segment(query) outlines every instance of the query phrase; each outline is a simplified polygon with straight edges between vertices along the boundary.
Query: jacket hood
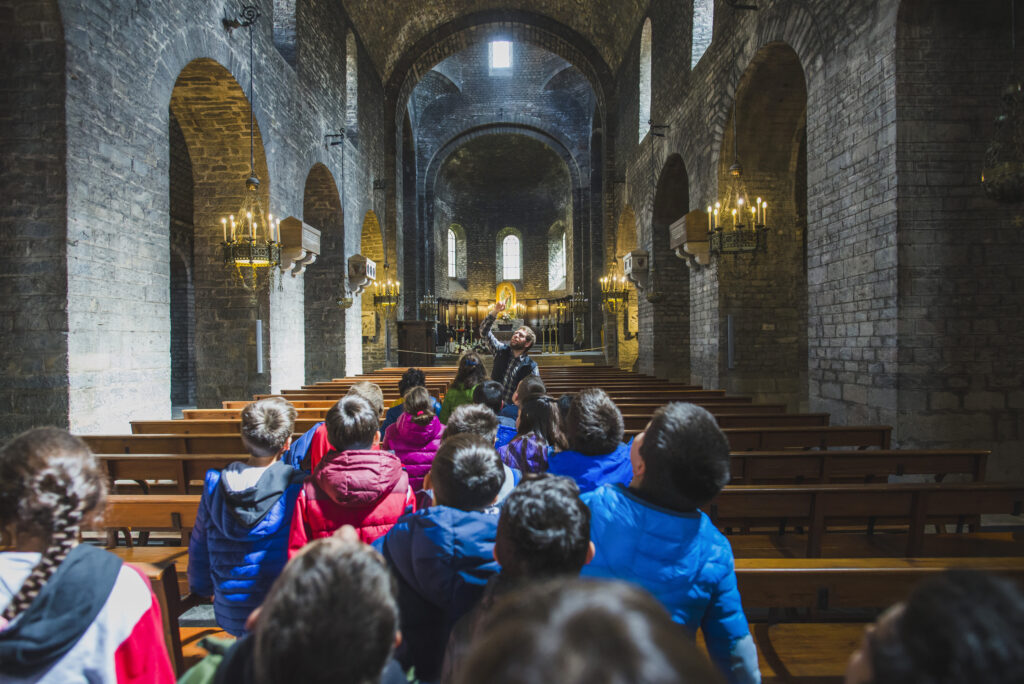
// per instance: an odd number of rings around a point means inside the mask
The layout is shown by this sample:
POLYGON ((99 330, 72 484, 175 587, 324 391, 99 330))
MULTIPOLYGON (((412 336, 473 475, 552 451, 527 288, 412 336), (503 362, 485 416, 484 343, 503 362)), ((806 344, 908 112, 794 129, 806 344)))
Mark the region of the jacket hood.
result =
POLYGON ((409 414, 403 413, 393 425, 389 428, 387 436, 387 444, 389 449, 396 449, 404 451, 417 451, 431 446, 434 450, 439 444, 440 436, 443 431, 444 427, 436 416, 427 425, 420 425, 414 422, 409 414))
MULTIPOLYGON (((228 538, 236 540, 248 540, 270 536, 277 533, 282 523, 279 517, 267 515, 281 499, 289 488, 294 488, 296 493, 306 474, 279 460, 266 469, 254 487, 244 490, 234 491, 227 488, 220 473, 216 472, 217 477, 208 481, 204 496, 209 498, 208 512, 210 523, 228 538)), ((283 525, 288 526, 288 521, 284 520, 283 525)))
POLYGON ((402 462, 393 452, 381 450, 348 450, 341 452, 329 452, 313 472, 312 479, 319 489, 333 501, 341 506, 361 507, 370 505, 380 500, 392 491, 402 475, 402 462))
POLYGON ((630 459, 630 444, 620 443, 616 449, 608 454, 591 456, 575 451, 564 451, 553 454, 548 461, 548 470, 553 474, 572 476, 576 480, 582 492, 589 491, 603 484, 610 483, 628 484, 632 478, 632 467, 630 459))

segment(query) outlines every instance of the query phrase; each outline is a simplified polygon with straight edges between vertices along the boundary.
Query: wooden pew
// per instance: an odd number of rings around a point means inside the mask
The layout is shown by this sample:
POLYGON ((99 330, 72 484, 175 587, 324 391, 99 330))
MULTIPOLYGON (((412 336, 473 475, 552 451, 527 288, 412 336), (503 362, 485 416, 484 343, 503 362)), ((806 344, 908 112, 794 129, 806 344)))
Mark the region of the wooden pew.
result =
POLYGON ((156 492, 151 483, 158 480, 164 483, 160 488, 160 493, 201 493, 201 484, 204 480, 206 471, 212 469, 222 469, 232 462, 240 459, 238 456, 227 454, 106 454, 97 456, 113 482, 129 480, 138 484, 144 494, 156 492), (199 483, 198 487, 193 487, 191 483, 199 483))
MULTIPOLYGON (((106 508, 103 517, 103 524, 107 530, 171 530, 179 532, 182 546, 187 546, 191 531, 196 519, 200 496, 183 494, 179 495, 116 495, 108 495, 106 508)), ((126 545, 132 547, 133 543, 129 532, 126 536, 126 545)))
MULTIPOLYGON (((241 424, 241 419, 226 418, 209 420, 182 419, 172 420, 137 420, 131 421, 132 434, 140 435, 151 434, 170 434, 201 435, 239 433, 241 424)), ((294 432, 301 435, 323 420, 319 418, 302 418, 295 421, 294 432)))
POLYGON ((125 561, 130 563, 144 574, 149 580, 161 611, 162 625, 166 647, 176 674, 180 677, 185 671, 180 637, 179 618, 182 611, 179 591, 178 574, 174 561, 153 563, 136 561, 125 561))
MULTIPOLYGON (((726 428, 722 429, 728 439, 731 451, 763 451, 785 449, 822 449, 850 447, 860 449, 874 448, 889 449, 891 445, 891 426, 831 426, 809 427, 792 426, 794 427, 758 427, 726 428)), ((632 435, 640 431, 627 431, 627 434, 632 435)))
POLYGON ((967 474, 974 482, 983 480, 989 450, 919 450, 907 449, 885 450, 862 450, 759 451, 735 452, 731 454, 731 484, 783 483, 869 482, 886 479, 890 475, 933 475, 936 482, 941 482, 948 474, 967 474))
MULTIPOLYGON (((81 435, 80 437, 88 444, 91 451, 96 454, 154 454, 167 453, 190 454, 230 454, 242 459, 248 458, 248 453, 243 444, 239 434, 236 430, 233 434, 207 435, 81 435)), ((298 438, 301 432, 292 436, 298 438)))

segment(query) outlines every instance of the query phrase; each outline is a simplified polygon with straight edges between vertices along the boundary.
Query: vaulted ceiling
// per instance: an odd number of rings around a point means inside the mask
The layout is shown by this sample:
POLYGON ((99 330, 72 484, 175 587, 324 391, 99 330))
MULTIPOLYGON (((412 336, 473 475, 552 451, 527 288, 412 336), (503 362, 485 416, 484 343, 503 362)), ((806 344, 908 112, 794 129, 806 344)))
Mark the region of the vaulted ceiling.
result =
POLYGON ((613 71, 617 68, 629 42, 642 19, 649 0, 342 0, 384 82, 388 81, 401 57, 419 41, 465 15, 486 11, 503 10, 511 13, 513 22, 515 12, 543 15, 573 30, 594 47, 613 71))

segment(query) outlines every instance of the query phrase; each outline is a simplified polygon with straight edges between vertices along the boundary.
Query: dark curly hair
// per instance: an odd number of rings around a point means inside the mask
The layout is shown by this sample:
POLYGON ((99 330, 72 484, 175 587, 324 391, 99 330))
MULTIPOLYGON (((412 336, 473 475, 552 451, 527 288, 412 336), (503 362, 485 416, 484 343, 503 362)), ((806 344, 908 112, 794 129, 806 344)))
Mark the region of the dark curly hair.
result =
POLYGON ((398 383, 398 389, 400 394, 404 396, 408 390, 414 387, 426 385, 426 378, 423 371, 414 367, 409 367, 402 375, 398 383))
POLYGON ((332 447, 338 451, 367 448, 371 445, 379 426, 378 415, 369 401, 358 395, 348 395, 339 400, 326 414, 325 421, 328 439, 332 447))
POLYGON ((26 610, 74 546, 83 522, 101 512, 105 504, 108 485, 107 475, 84 441, 59 428, 37 428, 18 435, 0 450, 0 524, 5 528, 13 527, 17 534, 25 534, 48 540, 48 546, 42 554, 40 561, 7 606, 1 617, 10 621, 26 610))
POLYGON ((613 452, 621 442, 624 432, 624 421, 621 413, 615 404, 604 391, 598 388, 588 388, 576 394, 572 399, 566 421, 566 430, 569 448, 585 455, 598 456, 613 452))
POLYGON ((253 456, 265 458, 279 455, 293 432, 297 411, 291 403, 282 397, 271 397, 246 405, 241 414, 241 435, 243 443, 253 456))
POLYGON ((526 475, 503 502, 497 530, 496 549, 502 568, 502 574, 509 577, 529 579, 566 574, 578 574, 586 563, 590 539, 590 510, 580 499, 578 485, 570 478, 541 473, 526 475))
POLYGON ((442 442, 431 465, 430 476, 435 500, 439 504, 468 511, 484 509, 494 502, 505 480, 504 468, 492 443, 477 435, 465 433, 449 437, 442 442))

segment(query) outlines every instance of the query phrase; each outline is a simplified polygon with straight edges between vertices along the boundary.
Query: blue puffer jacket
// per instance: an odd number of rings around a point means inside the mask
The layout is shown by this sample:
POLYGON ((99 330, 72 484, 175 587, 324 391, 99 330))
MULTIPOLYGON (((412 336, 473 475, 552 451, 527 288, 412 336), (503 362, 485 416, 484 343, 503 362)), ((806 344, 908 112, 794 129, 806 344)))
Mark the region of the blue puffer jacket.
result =
POLYGON ((278 460, 264 472, 255 487, 241 491, 229 491, 222 483, 220 470, 208 471, 189 547, 188 579, 193 592, 203 596, 213 595, 216 620, 225 631, 237 636, 245 633, 245 622, 250 613, 261 604, 287 561, 290 524, 295 504, 305 474, 278 460))
POLYGON ((630 444, 620 443, 616 450, 606 455, 590 456, 574 451, 564 451, 553 454, 548 461, 548 473, 567 476, 576 481, 581 493, 589 492, 604 484, 629 484, 633 476, 630 458, 630 444))
POLYGON ((389 533, 372 544, 382 553, 398 580, 399 592, 398 596, 403 638, 395 657, 406 667, 415 666, 417 679, 435 682, 440 675, 443 658, 450 631, 455 622, 474 606, 482 594, 488 579, 500 569, 492 555, 499 516, 493 507, 489 512, 467 511, 437 504, 401 517, 389 533))
POLYGON ((676 622, 683 624, 693 633, 702 628, 709 654, 731 682, 747 684, 760 681, 756 652, 738 592, 731 545, 703 512, 681 513, 650 504, 625 487, 609 484, 581 497, 591 510, 591 537, 597 550, 592 562, 583 569, 584 576, 622 579, 644 587, 664 605, 676 622))

